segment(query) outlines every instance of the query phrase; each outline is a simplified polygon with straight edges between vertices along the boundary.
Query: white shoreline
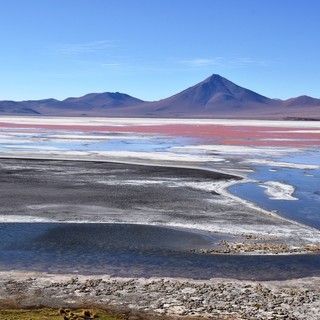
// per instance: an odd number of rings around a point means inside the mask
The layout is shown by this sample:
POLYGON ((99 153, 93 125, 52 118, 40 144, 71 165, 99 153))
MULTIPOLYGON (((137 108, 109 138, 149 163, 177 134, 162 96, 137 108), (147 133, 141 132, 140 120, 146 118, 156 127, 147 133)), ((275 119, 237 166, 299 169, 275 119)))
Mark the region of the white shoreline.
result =
POLYGON ((261 120, 225 119, 209 119, 165 118, 116 118, 94 117, 70 117, 38 116, 6 116, 0 115, 0 122, 3 122, 15 124, 44 124, 51 125, 49 124, 58 125, 86 125, 87 122, 91 126, 99 126, 103 125, 108 126, 129 126, 138 124, 141 125, 160 125, 183 124, 189 125, 201 124, 206 125, 208 124, 226 126, 242 126, 267 127, 290 128, 298 128, 307 129, 311 128, 320 129, 320 125, 319 121, 307 121, 261 120))
POLYGON ((266 182, 259 184, 259 186, 265 189, 265 193, 269 196, 270 199, 277 200, 284 200, 291 201, 300 200, 297 198, 292 195, 295 191, 295 188, 291 185, 290 185, 276 181, 266 181, 266 182))

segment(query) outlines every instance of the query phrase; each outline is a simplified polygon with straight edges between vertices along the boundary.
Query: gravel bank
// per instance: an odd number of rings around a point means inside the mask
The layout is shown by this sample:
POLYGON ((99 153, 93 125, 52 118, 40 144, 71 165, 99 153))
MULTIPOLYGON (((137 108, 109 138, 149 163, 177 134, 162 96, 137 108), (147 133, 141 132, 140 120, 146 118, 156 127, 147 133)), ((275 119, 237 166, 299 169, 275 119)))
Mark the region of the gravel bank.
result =
POLYGON ((320 318, 320 278, 309 278, 297 280, 262 282, 215 279, 208 281, 198 281, 183 279, 161 278, 114 278, 107 276, 91 276, 51 275, 42 273, 0 272, 0 307, 29 307, 36 306, 59 307, 83 307, 92 306, 128 309, 179 317, 188 316, 195 317, 199 316, 210 319, 217 319, 226 316, 238 319, 300 319, 315 320, 320 318))

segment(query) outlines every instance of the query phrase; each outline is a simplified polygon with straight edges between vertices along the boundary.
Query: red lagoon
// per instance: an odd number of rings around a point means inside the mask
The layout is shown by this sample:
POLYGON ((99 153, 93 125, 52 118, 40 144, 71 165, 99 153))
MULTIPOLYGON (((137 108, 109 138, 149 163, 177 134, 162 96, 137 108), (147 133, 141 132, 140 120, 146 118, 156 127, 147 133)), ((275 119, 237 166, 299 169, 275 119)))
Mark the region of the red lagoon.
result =
POLYGON ((20 124, 0 122, 0 128, 35 129, 71 131, 96 132, 117 133, 130 133, 151 134, 166 135, 176 137, 186 137, 204 139, 207 144, 240 145, 246 146, 295 147, 313 147, 320 146, 320 129, 315 129, 309 130, 290 127, 283 128, 263 126, 246 126, 226 125, 204 124, 177 124, 155 125, 133 125, 113 126, 67 125, 28 124, 20 124))

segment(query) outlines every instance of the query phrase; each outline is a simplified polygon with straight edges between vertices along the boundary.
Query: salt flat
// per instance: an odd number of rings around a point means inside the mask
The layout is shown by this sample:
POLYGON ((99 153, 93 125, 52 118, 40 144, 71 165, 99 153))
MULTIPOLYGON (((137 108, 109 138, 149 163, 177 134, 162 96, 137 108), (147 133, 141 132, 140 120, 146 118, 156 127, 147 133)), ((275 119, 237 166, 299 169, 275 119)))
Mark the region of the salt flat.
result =
POLYGON ((315 133, 320 131, 320 123, 317 121, 297 121, 265 120, 257 120, 219 119, 191 119, 169 118, 122 118, 84 117, 52 117, 30 116, 1 116, 1 122, 16 124, 27 124, 76 125, 89 125, 96 126, 107 125, 122 126, 131 125, 155 125, 178 124, 209 124, 227 126, 254 126, 259 127, 263 126, 281 128, 314 128, 315 133))

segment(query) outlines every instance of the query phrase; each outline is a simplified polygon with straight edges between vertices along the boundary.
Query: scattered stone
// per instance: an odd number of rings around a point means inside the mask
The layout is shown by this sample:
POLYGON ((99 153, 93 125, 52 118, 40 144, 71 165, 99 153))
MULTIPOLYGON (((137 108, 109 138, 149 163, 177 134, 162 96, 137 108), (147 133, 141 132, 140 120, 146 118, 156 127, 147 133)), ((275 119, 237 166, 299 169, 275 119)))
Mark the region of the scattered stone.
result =
MULTIPOLYGON (((51 307, 65 306, 58 311, 60 315, 69 317, 71 308, 76 308, 93 305, 98 307, 123 308, 144 312, 154 312, 160 315, 178 317, 186 316, 190 318, 213 319, 271 319, 287 319, 316 320, 320 319, 320 278, 299 279, 295 280, 265 282, 216 279, 198 281, 187 279, 153 279, 114 278, 106 276, 78 276, 76 281, 72 280, 72 276, 41 274, 29 281, 30 273, 25 274, 16 272, 0 272, 0 307, 7 305, 10 300, 17 307, 30 307, 36 305, 51 307), (18 288, 23 288, 22 293, 18 288)), ((82 316, 94 317, 89 310, 83 310, 82 316)))
MULTIPOLYGON (((247 253, 266 254, 283 254, 306 253, 320 253, 320 244, 310 244, 301 246, 297 246, 293 247, 286 244, 269 242, 247 242, 247 241, 231 243, 225 240, 221 240, 219 243, 221 249, 200 249, 198 250, 192 249, 191 252, 195 252, 207 254, 243 254, 247 253)), ((252 240, 256 238, 252 238, 248 235, 248 239, 252 240)))

